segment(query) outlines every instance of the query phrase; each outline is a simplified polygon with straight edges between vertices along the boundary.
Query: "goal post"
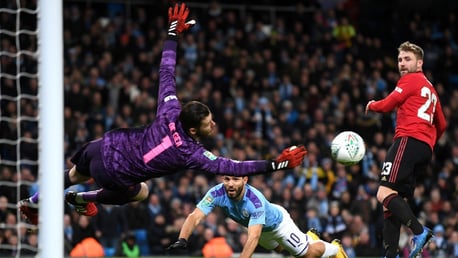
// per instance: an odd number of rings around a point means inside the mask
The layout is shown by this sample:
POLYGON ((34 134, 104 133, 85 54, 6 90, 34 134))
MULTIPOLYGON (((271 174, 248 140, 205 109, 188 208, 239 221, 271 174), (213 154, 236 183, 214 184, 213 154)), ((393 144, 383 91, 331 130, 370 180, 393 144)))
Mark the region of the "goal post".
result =
POLYGON ((39 58, 38 62, 39 86, 39 148, 39 186, 40 192, 39 211, 39 251, 38 256, 42 258, 54 257, 58 258, 64 256, 63 232, 63 213, 64 209, 63 198, 63 158, 64 154, 63 93, 63 1, 48 0, 38 0, 38 34, 39 58))

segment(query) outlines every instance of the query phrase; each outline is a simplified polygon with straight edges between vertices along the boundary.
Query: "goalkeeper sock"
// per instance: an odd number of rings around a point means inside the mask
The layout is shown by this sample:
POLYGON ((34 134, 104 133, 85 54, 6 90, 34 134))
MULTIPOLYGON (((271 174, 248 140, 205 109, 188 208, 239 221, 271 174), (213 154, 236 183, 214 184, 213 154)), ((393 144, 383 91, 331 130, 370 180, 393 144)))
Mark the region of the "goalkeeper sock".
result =
POLYGON ((78 193, 75 198, 75 200, 79 203, 95 202, 97 198, 97 194, 102 190, 100 189, 98 190, 97 190, 85 192, 78 193))
POLYGON ((32 203, 37 204, 39 200, 39 192, 36 192, 36 193, 32 195, 29 199, 30 203, 32 203))

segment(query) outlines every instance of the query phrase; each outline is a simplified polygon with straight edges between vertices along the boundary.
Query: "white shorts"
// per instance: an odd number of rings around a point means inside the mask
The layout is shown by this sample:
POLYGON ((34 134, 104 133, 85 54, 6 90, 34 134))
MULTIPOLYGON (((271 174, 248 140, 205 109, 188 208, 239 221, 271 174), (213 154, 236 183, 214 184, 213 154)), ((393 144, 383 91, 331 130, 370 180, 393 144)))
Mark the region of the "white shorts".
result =
POLYGON ((259 245, 268 250, 273 250, 279 245, 281 246, 293 256, 303 256, 307 252, 309 245, 309 239, 307 235, 300 230, 291 218, 288 212, 282 207, 278 205, 274 204, 283 214, 283 220, 276 229, 270 232, 262 232, 259 242, 259 245))

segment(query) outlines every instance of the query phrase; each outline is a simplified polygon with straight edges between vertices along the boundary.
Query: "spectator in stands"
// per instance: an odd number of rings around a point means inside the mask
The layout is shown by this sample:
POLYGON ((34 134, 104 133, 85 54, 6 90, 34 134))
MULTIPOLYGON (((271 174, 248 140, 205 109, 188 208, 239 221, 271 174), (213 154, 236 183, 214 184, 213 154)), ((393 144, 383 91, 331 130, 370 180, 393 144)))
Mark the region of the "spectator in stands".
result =
POLYGON ((222 236, 215 236, 211 232, 211 237, 203 247, 202 249, 202 253, 204 258, 211 258, 215 257, 224 258, 228 258, 232 257, 233 253, 231 246, 227 243, 226 239, 222 236))
POLYGON ((451 257, 455 257, 458 256, 458 231, 454 230, 453 230, 447 242, 447 246, 446 255, 451 257))
POLYGON ((74 247, 85 239, 88 238, 96 238, 94 226, 89 217, 85 216, 78 215, 76 216, 77 220, 74 225, 73 228, 72 246, 74 247))
POLYGON ((124 257, 140 257, 140 248, 138 244, 136 243, 136 239, 135 234, 130 232, 124 238, 119 244, 115 252, 115 256, 124 257))
MULTIPOLYGON (((98 213, 92 220, 94 227, 96 236, 98 240, 104 248, 116 248, 120 240, 122 234, 128 231, 128 227, 133 225, 129 225, 123 207, 113 205, 99 204, 98 207, 98 213)), ((147 224, 146 222, 138 227, 142 228, 147 224)), ((138 217, 141 222, 143 221, 138 217)))
POLYGON ((73 247, 73 225, 72 220, 69 214, 64 214, 64 220, 63 218, 64 223, 63 227, 64 231, 64 252, 65 254, 69 254, 73 247))
POLYGON ((343 235, 347 228, 343 219, 341 215, 341 212, 338 201, 332 201, 330 205, 329 214, 328 218, 327 216, 326 227, 324 233, 326 237, 325 239, 342 239, 343 235))
POLYGON ((364 229, 366 230, 361 231, 358 236, 354 248, 355 253, 357 257, 370 257, 375 256, 377 252, 373 252, 375 251, 373 246, 371 246, 369 233, 367 229, 364 229))
POLYGON ((148 243, 151 255, 156 255, 165 254, 164 249, 169 245, 170 245, 173 239, 169 238, 166 230, 167 226, 166 223, 166 219, 163 214, 159 213, 153 219, 152 223, 150 223, 148 230, 148 243))
POLYGON ((445 236, 445 229, 443 225, 441 224, 437 224, 433 229, 434 236, 433 240, 430 244, 429 249, 430 254, 436 257, 443 257, 447 255, 445 255, 447 244, 447 242, 445 236))
POLYGON ((11 212, 8 208, 8 198, 5 196, 0 196, 0 223, 5 223, 6 221, 7 215, 10 211, 11 212))
POLYGON ((349 258, 355 258, 356 256, 355 250, 354 247, 354 242, 351 235, 347 233, 343 235, 342 240, 342 245, 349 258))
POLYGON ((36 232, 31 232, 26 235, 26 239, 27 238, 25 243, 22 243, 28 245, 21 251, 21 255, 28 256, 33 256, 37 254, 38 252, 38 236, 36 232))
POLYGON ((105 255, 104 250, 102 246, 96 239, 92 237, 89 237, 84 239, 80 242, 72 249, 70 253, 70 257, 101 257, 105 255))

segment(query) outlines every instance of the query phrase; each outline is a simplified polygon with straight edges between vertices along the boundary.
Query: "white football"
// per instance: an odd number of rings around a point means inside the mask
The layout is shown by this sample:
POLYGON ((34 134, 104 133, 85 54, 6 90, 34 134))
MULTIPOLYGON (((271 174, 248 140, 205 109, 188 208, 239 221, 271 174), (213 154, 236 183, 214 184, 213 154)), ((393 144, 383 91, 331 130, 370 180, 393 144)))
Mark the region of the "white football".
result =
POLYGON ((356 164, 362 160, 365 154, 366 149, 364 141, 361 136, 357 133, 352 131, 343 131, 333 138, 331 145, 331 155, 333 159, 342 164, 347 166, 356 164))

